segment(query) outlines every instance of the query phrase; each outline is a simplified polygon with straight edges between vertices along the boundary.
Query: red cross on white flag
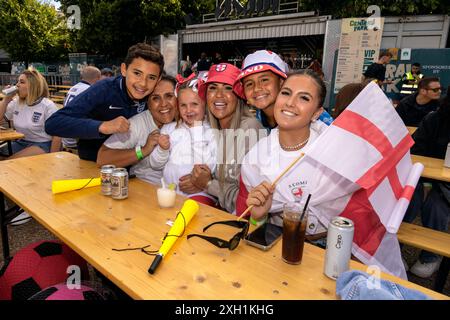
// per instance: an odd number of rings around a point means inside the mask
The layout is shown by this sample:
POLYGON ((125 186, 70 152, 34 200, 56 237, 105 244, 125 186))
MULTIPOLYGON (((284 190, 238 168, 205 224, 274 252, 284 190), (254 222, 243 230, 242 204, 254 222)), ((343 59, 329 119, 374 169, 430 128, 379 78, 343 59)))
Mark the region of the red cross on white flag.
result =
POLYGON ((310 208, 325 225, 336 214, 352 219, 355 225, 355 232, 352 253, 366 265, 377 265, 384 271, 406 279, 406 277, 396 233, 405 213, 423 168, 421 164, 412 164, 409 149, 414 143, 408 131, 381 89, 374 83, 370 83, 349 106, 315 142, 306 156, 311 158, 357 185, 360 189, 348 195, 336 197, 342 191, 332 190, 320 178, 311 192, 312 196, 310 208))

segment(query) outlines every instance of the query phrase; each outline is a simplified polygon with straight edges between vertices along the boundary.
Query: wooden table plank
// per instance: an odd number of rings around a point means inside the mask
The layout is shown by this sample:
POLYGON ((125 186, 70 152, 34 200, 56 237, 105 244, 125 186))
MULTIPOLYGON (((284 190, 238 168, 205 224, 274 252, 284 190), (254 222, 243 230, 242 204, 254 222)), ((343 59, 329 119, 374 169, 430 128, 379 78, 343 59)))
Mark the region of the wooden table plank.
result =
POLYGON ((400 242, 420 249, 427 250, 450 258, 450 234, 434 230, 420 226, 412 224, 406 223, 402 223, 400 227, 397 235, 400 242), (422 231, 426 230, 426 232, 422 231))
POLYGON ((415 127, 407 126, 407 128, 411 136, 417 129, 417 127, 415 127))
MULTIPOLYGON (((129 295, 138 299, 336 299, 335 290, 336 282, 323 275, 324 250, 305 243, 302 265, 288 265, 281 260, 281 240, 268 253, 242 243, 235 251, 219 249, 199 238, 185 239, 188 233, 202 233, 202 228, 213 221, 237 218, 219 210, 203 205, 187 227, 185 234, 177 241, 154 275, 146 272, 154 258, 139 251, 115 252, 112 248, 142 247, 151 244, 150 249, 158 249, 165 234, 170 228, 165 222, 174 219, 185 198, 177 195, 176 207, 171 209, 160 209, 157 204, 155 187, 137 179, 130 180, 128 200, 115 200, 100 194, 100 186, 56 195, 51 194, 51 181, 57 179, 86 178, 100 175, 94 163, 80 160, 73 154, 61 152, 0 162, 0 190, 24 208, 37 220, 76 251, 129 295)), ((410 288, 419 290, 437 299, 449 299, 447 297, 412 283, 383 273, 382 278, 391 280, 410 288)), ((217 225, 208 230, 207 234, 229 240, 238 230, 226 226, 217 225)), ((352 260, 351 269, 366 270, 366 266, 352 260)))
POLYGON ((11 141, 20 139, 24 138, 24 134, 18 132, 12 129, 8 129, 0 129, 0 141, 11 141))
POLYGON ((412 163, 421 162, 424 166, 424 170, 421 176, 427 178, 429 178, 446 182, 450 182, 450 168, 444 167, 444 160, 435 158, 421 156, 415 155, 411 155, 412 163))

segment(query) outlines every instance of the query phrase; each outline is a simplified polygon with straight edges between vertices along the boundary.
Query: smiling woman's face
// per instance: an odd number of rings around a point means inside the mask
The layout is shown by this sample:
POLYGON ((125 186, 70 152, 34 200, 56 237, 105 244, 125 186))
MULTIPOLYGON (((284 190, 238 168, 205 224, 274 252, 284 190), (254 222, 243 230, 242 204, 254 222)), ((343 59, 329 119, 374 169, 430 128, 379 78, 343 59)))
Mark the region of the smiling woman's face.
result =
POLYGON ((228 84, 214 82, 209 84, 207 88, 206 99, 208 107, 212 114, 220 121, 228 120, 232 118, 234 113, 236 110, 238 102, 238 98, 233 91, 233 87, 228 84))
POLYGON ((154 120, 155 124, 159 127, 170 122, 174 121, 177 110, 177 99, 174 93, 174 85, 170 81, 164 80, 159 81, 159 82, 150 96, 148 102, 148 106, 154 120))
POLYGON ((312 119, 317 119, 324 109, 319 104, 320 99, 319 94, 319 88, 314 79, 306 75, 295 75, 289 77, 284 83, 279 93, 275 104, 274 113, 275 119, 278 124, 280 129, 292 130, 293 129, 299 129, 309 125, 312 119))

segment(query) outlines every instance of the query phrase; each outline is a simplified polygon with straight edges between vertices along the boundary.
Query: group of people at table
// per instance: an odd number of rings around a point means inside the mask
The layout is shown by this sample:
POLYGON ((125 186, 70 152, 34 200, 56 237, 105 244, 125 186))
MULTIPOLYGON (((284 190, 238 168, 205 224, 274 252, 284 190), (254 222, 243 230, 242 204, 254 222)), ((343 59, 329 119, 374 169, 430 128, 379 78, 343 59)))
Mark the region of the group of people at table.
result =
MULTIPOLYGON (((71 88, 60 111, 48 97, 48 88, 44 77, 35 70, 25 71, 19 76, 17 97, 4 97, 0 105, 0 118, 6 117, 26 137, 13 143, 14 158, 61 150, 61 136, 72 147, 76 144, 80 159, 96 161, 99 166, 109 164, 129 168, 130 174, 153 184, 160 184, 161 177, 168 183, 175 183, 179 193, 203 203, 237 214, 252 205, 249 219, 252 224, 262 224, 268 219, 280 225, 280 212, 284 201, 305 201, 309 186, 316 177, 307 162, 301 162, 274 187, 270 182, 297 157, 308 149, 333 120, 323 107, 326 94, 326 87, 321 77, 310 69, 288 74, 285 62, 274 52, 260 50, 248 55, 243 62, 242 70, 226 62, 212 65, 209 72, 184 78, 178 75, 176 79, 163 73, 164 59, 160 51, 147 44, 139 43, 129 48, 127 55, 121 66, 121 75, 98 81, 99 74, 94 66, 83 69, 81 82, 71 88), (279 158, 279 168, 264 171, 264 164, 273 157, 279 158), (251 113, 249 106, 256 108, 256 117, 251 113)), ((427 114, 413 137, 416 141, 413 152, 432 157, 444 158, 445 149, 450 139, 450 106, 447 95, 438 111, 427 114)), ((450 209, 448 201, 448 185, 436 183, 423 202, 423 187, 419 186, 406 216, 410 221, 421 209, 423 222, 438 230, 446 230, 450 209)), ((323 232, 326 228, 312 215, 307 233, 314 234, 323 232)), ((418 263, 423 265, 440 259, 425 252, 418 263)), ((424 93, 419 85, 419 95, 424 93)))

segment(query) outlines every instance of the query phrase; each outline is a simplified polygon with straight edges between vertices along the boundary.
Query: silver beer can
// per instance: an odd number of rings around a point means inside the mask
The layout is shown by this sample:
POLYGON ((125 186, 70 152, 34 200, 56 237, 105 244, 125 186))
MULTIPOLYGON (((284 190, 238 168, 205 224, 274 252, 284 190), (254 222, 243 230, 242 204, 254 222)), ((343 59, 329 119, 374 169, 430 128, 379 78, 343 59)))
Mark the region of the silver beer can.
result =
POLYGON ((450 143, 448 143, 445 157, 444 162, 444 166, 450 168, 450 143))
POLYGON ((114 169, 116 168, 115 165, 105 165, 101 167, 100 175, 101 173, 101 191, 103 195, 111 195, 111 177, 114 169))
POLYGON ((17 86, 11 86, 11 87, 3 89, 2 92, 5 96, 10 96, 15 94, 18 90, 17 86))
POLYGON ((124 168, 116 168, 115 170, 114 168, 111 178, 111 187, 112 185, 111 193, 111 197, 114 199, 126 199, 128 196, 128 173, 126 169, 124 168))
POLYGON ((354 224, 352 220, 342 217, 335 217, 330 222, 328 228, 326 251, 325 258, 324 271, 325 275, 335 280, 339 277, 339 275, 349 269, 349 262, 351 257, 351 253, 354 231, 354 224))

